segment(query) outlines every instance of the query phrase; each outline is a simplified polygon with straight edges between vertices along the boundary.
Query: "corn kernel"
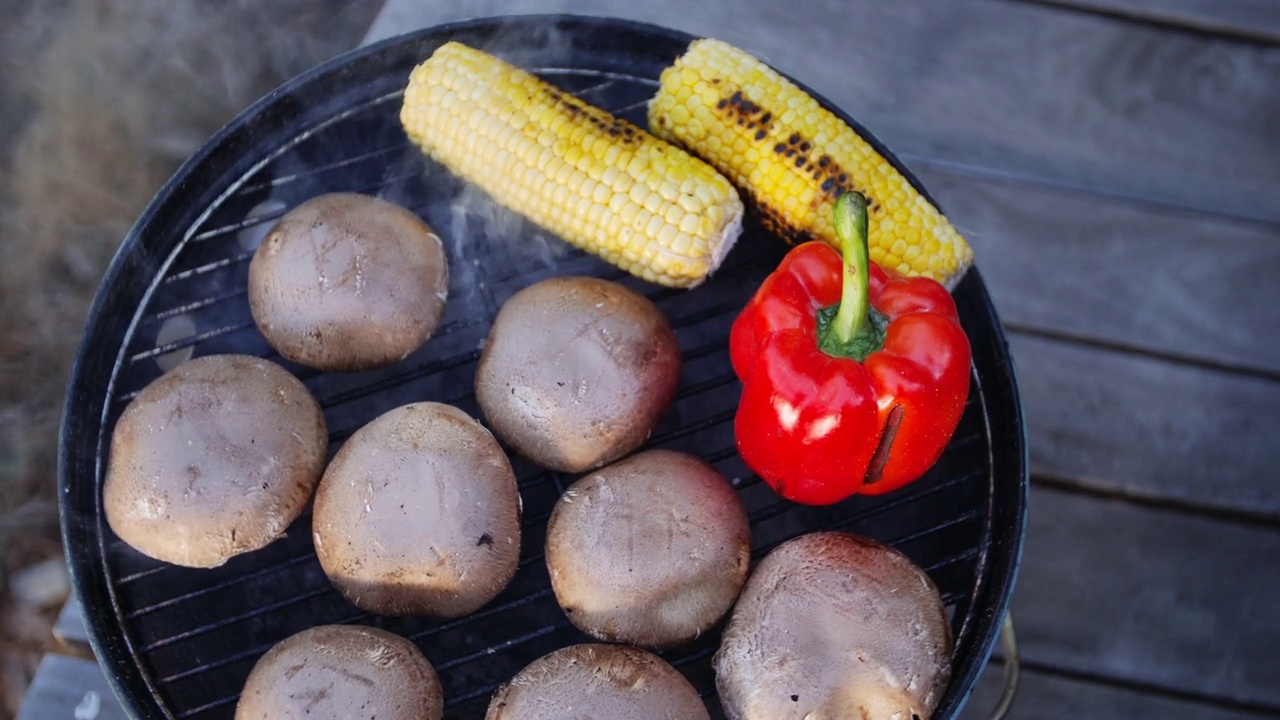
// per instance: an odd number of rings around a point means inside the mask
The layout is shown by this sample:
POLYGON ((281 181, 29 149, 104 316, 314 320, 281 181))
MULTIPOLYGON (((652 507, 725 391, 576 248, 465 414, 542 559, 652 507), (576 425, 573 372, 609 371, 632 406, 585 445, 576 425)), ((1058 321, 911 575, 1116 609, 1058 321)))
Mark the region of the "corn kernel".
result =
MULTIPOLYGON (((525 215, 538 224, 638 276, 678 288, 699 284, 715 267, 703 248, 733 243, 743 205, 731 183, 704 162, 642 132, 624 142, 606 133, 614 118, 607 113, 590 108, 571 114, 551 94, 561 92, 530 74, 461 43, 446 43, 412 71, 399 117, 407 135, 421 149, 465 179, 485 189, 496 201, 525 215), (681 230, 689 213, 696 211, 703 218, 718 217, 718 222, 697 222, 697 236, 681 230), (682 257, 672 248, 681 242, 690 255, 682 257)), ((673 111, 716 93, 710 83, 693 72, 682 102, 668 104, 673 111)))
POLYGON ((871 256, 905 269, 910 274, 926 275, 952 286, 972 262, 972 250, 947 219, 908 183, 906 178, 851 128, 805 92, 744 51, 717 40, 698 40, 661 76, 659 90, 649 107, 649 127, 656 135, 688 147, 720 170, 761 205, 766 226, 788 239, 812 236, 837 244, 831 219, 836 194, 822 184, 838 177, 840 185, 859 188, 871 202, 871 256), (736 89, 772 116, 766 128, 739 125, 734 116, 717 109, 722 96, 704 91, 708 85, 736 89))

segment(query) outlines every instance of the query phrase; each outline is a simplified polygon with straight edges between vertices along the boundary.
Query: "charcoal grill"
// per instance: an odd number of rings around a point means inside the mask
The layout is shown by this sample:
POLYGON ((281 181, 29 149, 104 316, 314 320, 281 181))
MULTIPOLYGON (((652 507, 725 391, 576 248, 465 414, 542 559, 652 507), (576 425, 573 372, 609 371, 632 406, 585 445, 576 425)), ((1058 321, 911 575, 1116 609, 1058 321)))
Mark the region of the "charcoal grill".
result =
MULTIPOLYGON (((691 292, 651 286, 568 246, 495 205, 410 147, 397 122, 399 100, 411 68, 449 38, 484 48, 640 125, 660 74, 693 37, 651 25, 571 16, 532 16, 471 21, 424 30, 344 55, 293 80, 249 108, 208 142, 161 190, 124 241, 94 301, 71 378, 60 447, 61 511, 67 555, 94 649, 121 700, 140 719, 230 718, 247 672, 272 643, 320 623, 366 623, 403 635, 418 644, 441 675, 448 718, 481 718, 493 690, 527 663, 556 648, 588 639, 573 628, 554 600, 541 554, 546 524, 554 499, 575 477, 541 470, 514 457, 525 509, 522 561, 512 584, 489 605, 470 617, 450 621, 374 617, 348 604, 327 582, 312 551, 309 513, 292 525, 282 540, 213 570, 190 570, 151 561, 120 542, 105 523, 100 492, 112 428, 125 405, 140 389, 185 357, 227 352, 253 353, 282 363, 304 381, 324 407, 333 449, 365 422, 399 404, 426 399, 450 402, 479 417, 471 387, 480 345, 501 303, 521 287, 552 275, 587 274, 614 279, 655 300, 675 327, 685 362, 677 403, 647 445, 701 455, 734 481, 752 521, 754 560, 790 536, 818 529, 848 529, 894 545, 926 569, 945 597, 956 639, 953 680, 935 716, 955 718, 990 657, 1012 590, 1024 532, 1027 474, 1025 436, 1014 374, 1002 329, 978 269, 971 270, 954 292, 973 349, 973 391, 958 431, 938 464, 925 478, 897 493, 813 509, 780 500, 744 466, 733 448, 732 418, 740 387, 730 368, 725 341, 734 316, 787 248, 750 219, 738 245, 712 280, 691 292), (422 349, 389 369, 349 374, 321 374, 289 363, 274 353, 254 327, 244 292, 252 249, 276 217, 310 197, 333 190, 374 193, 415 210, 445 238, 451 269, 450 299, 441 327, 422 349)), ((715 718, 721 718, 710 662, 719 632, 663 655, 695 683, 715 718)))

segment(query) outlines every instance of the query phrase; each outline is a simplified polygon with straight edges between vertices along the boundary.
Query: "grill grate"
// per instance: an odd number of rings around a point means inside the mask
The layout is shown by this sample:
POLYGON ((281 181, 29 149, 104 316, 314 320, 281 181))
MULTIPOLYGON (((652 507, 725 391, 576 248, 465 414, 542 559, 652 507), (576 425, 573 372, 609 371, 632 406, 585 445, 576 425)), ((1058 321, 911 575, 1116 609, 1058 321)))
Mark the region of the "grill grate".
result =
MULTIPOLYGON (((1020 542, 1021 497, 1013 497, 1015 523, 1004 527, 995 495, 1001 442, 1021 448, 1021 439, 994 436, 987 392, 993 380, 976 345, 972 394, 956 436, 937 466, 922 480, 899 493, 814 509, 782 501, 745 467, 733 448, 733 414, 740 388, 728 362, 726 339, 735 315, 787 248, 751 222, 723 270, 693 292, 654 287, 563 244, 462 185, 407 143, 396 119, 404 74, 443 37, 426 35, 393 55, 399 64, 361 97, 346 97, 286 118, 283 140, 247 150, 237 172, 214 178, 194 220, 163 229, 152 254, 126 242, 148 283, 109 333, 121 359, 114 367, 96 368, 82 355, 76 377, 98 373, 101 416, 84 419, 87 409, 69 406, 63 449, 64 525, 78 588, 86 601, 97 650, 143 718, 228 718, 251 666, 271 645, 302 629, 321 623, 365 623, 404 635, 419 645, 440 674, 448 718, 481 718, 493 690, 526 664, 555 648, 589 639, 570 625, 551 593, 541 548, 552 505, 574 476, 547 472, 513 456, 525 510, 521 564, 509 588, 479 613, 453 621, 374 617, 348 604, 329 584, 313 554, 308 511, 275 544, 211 570, 191 571, 146 559, 111 535, 97 499, 110 431, 126 404, 163 371, 163 362, 176 354, 248 353, 271 359, 294 371, 319 400, 331 431, 331 452, 364 423, 399 404, 426 399, 449 402, 479 418, 471 384, 480 345, 501 302, 531 282, 554 275, 589 274, 613 279, 650 297, 671 321, 683 351, 684 367, 676 403, 647 445, 694 453, 733 480, 752 522, 753 563, 786 538, 817 529, 846 529, 887 541, 924 566, 942 591, 957 635, 956 680, 938 716, 954 717, 991 649, 993 609, 1007 600, 1012 552, 992 546, 1020 542), (245 296, 248 260, 270 223, 308 197, 331 191, 367 192, 401 203, 419 214, 445 238, 450 265, 450 296, 440 328, 421 350, 393 367, 363 373, 323 374, 290 364, 271 350, 255 329, 245 296), (163 340, 162 328, 177 317, 190 323, 188 336, 163 340), (64 455, 78 447, 97 451, 88 462, 64 455)), ((660 62, 612 61, 608 51, 573 62, 547 62, 540 74, 565 89, 641 125, 660 62)), ((981 283, 973 274, 956 292, 971 338, 995 345, 995 360, 1008 362, 981 283)), ((710 659, 720 638, 717 630, 691 646, 664 653, 697 687, 718 719, 710 659)), ((1025 462, 1006 481, 1025 485, 1025 462)), ((637 30, 623 24, 609 31, 624 39, 637 30)), ((108 324, 98 306, 90 323, 108 324)))

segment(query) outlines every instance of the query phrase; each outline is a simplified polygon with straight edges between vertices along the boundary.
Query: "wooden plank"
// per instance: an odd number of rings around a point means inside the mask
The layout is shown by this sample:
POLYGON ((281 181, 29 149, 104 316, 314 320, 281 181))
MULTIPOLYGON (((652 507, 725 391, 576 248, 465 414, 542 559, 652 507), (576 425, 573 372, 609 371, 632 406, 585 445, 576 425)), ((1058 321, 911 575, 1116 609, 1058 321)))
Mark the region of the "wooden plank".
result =
POLYGON ((53 636, 60 642, 71 647, 88 649, 89 645, 89 638, 78 597, 73 591, 58 616, 52 629, 53 636))
POLYGON ((1229 220, 1220 216, 1099 195, 954 172, 933 164, 919 163, 917 173, 974 247, 976 259, 1005 324, 1144 349, 1152 352, 1244 368, 1280 376, 1280 286, 1280 226, 1229 220))
POLYGON ((1022 658, 1036 667, 1057 668, 1091 677, 1106 677, 1137 686, 1165 688, 1174 693, 1211 699, 1223 706, 1280 713, 1280 683, 1276 683, 1276 650, 1280 642, 1280 532, 1078 494, 1036 487, 1031 496, 1028 536, 1013 604, 1022 658))
POLYGON ((1031 336, 1013 334, 1010 344, 1025 409, 1033 473, 1069 480, 1100 489, 1169 500, 1272 520, 1280 519, 1280 484, 1273 482, 1278 456, 1275 438, 1280 426, 1280 383, 1031 336))
POLYGON ((1023 0, 1058 5, 1152 22, 1184 27, 1198 31, 1231 35, 1262 42, 1280 43, 1280 4, 1272 0, 1023 0))
MULTIPOLYGON (((1186 699, 1067 678, 1024 668, 1008 720, 1163 720, 1178 718, 1194 718, 1198 720, 1256 720, 1258 713, 1231 709, 1186 699)), ((1003 691, 1002 664, 992 662, 960 715, 960 720, 988 720, 1003 691)))
MULTIPOLYGON (((609 2, 556 4, 556 10, 633 18, 721 38, 748 49, 797 77, 854 115, 898 153, 1244 217, 1280 221, 1273 190, 1280 185, 1280 92, 1280 48, 1199 36, 1041 5, 992 0, 906 0, 900 2, 796 3, 751 0, 735 5, 730 23, 723 5, 708 2, 677 6, 670 0, 613 0, 609 2)), ((370 30, 370 39, 477 14, 475 6, 460 1, 425 3, 391 0, 370 30)), ((528 0, 494 0, 482 12, 493 15, 531 11, 528 0)))
POLYGON ((44 657, 18 714, 16 720, 129 720, 129 715, 119 704, 104 674, 96 662, 49 653, 44 657))

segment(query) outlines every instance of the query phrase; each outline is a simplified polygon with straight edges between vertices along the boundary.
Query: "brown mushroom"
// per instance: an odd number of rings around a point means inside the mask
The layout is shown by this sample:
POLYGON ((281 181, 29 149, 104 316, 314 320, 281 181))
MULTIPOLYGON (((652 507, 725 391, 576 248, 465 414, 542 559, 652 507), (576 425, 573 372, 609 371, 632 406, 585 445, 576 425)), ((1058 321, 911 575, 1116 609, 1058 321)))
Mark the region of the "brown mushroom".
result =
POLYGON ((471 613, 495 597, 515 575, 520 547, 520 498, 510 461, 491 434, 478 422, 459 409, 442 403, 420 402, 393 409, 359 429, 333 458, 317 489, 313 513, 313 538, 319 563, 335 587, 354 605, 376 614, 457 617, 471 613))
POLYGON ((709 715, 698 693, 685 677, 667 662, 647 651, 625 645, 579 644, 557 650, 534 661, 523 669, 510 681, 499 688, 491 700, 484 720, 561 720, 565 718, 596 718, 612 720, 709 720, 709 715))
POLYGON ((420 650, 408 640, 376 628, 353 625, 324 625, 305 630, 281 641, 260 658, 251 671, 236 706, 234 720, 301 720, 315 718, 376 718, 380 720, 440 720, 443 713, 443 693, 436 672, 420 650))
POLYGON ((882 718, 886 720, 928 720, 949 681, 952 638, 940 594, 927 575, 900 552, 863 537, 846 533, 822 532, 800 536, 778 546, 764 558, 749 579, 725 629, 722 644, 713 660, 717 688, 728 720, 799 720, 819 718, 882 718))
POLYGON ((730 483, 710 465, 691 455, 665 450, 648 450, 608 466, 574 483, 559 497, 547 526, 546 559, 555 596, 573 624, 594 638, 652 648, 665 648, 694 640, 718 621, 731 607, 748 576, 750 553, 750 530, 745 510, 730 483))
POLYGON ((143 554, 170 563, 193 567, 217 567, 233 556, 259 549, 280 537, 307 505, 324 468, 328 438, 322 411, 305 386, 288 371, 269 361, 245 355, 211 355, 187 361, 150 383, 130 402, 115 426, 103 491, 103 504, 107 522, 118 537, 143 554))
POLYGON ((248 297, 253 318, 268 343, 283 356, 302 365, 326 371, 353 371, 380 367, 399 361, 422 345, 434 331, 442 316, 449 285, 446 258, 440 238, 415 214, 395 204, 371 196, 335 192, 310 199, 283 215, 258 247, 249 265, 248 297))
POLYGON ((596 278, 566 277, 543 280, 516 293, 501 307, 486 342, 476 373, 476 398, 493 431, 517 451, 543 467, 568 472, 579 472, 599 467, 637 449, 657 426, 674 398, 681 366, 679 347, 669 322, 649 299, 621 285, 596 278))

